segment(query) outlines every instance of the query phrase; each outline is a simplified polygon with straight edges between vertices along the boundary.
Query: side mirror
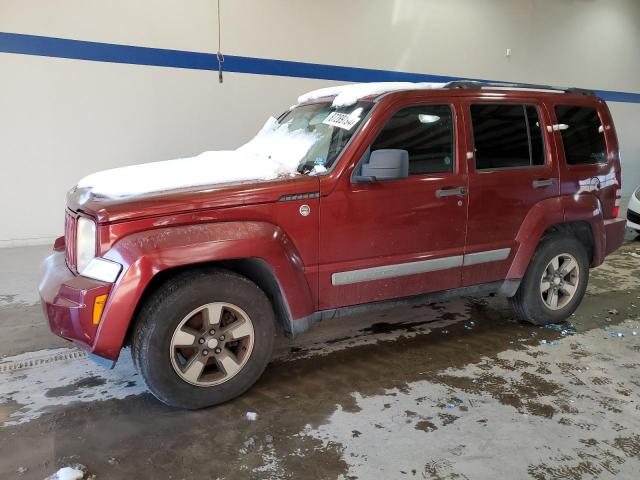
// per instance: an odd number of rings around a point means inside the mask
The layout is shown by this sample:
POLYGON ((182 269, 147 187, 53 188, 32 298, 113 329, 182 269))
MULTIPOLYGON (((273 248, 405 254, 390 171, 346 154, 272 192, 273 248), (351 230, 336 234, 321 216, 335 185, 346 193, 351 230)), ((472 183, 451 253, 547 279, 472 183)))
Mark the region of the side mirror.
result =
POLYGON ((391 180, 405 178, 408 176, 408 170, 409 158, 407 150, 397 149, 381 149, 371 152, 368 162, 361 164, 361 174, 353 177, 355 182, 370 182, 382 180, 391 180))

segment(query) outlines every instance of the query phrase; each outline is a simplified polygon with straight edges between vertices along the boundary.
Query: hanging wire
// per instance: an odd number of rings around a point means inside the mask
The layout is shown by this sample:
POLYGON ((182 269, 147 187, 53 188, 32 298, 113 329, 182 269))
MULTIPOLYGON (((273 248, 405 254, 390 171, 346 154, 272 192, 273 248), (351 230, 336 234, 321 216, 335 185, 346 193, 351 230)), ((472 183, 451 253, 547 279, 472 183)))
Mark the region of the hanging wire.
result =
POLYGON ((223 83, 223 72, 224 56, 221 51, 221 25, 220 4, 220 0, 217 0, 217 10, 218 32, 218 49, 216 55, 218 63, 218 73, 219 83, 223 83))

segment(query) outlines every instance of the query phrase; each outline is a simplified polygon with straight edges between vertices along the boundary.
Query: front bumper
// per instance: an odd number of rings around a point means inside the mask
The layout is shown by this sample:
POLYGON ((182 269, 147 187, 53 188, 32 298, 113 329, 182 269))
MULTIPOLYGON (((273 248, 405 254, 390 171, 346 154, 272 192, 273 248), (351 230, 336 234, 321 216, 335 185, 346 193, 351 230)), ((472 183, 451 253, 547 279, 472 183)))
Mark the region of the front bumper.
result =
POLYGON ((43 275, 39 285, 39 291, 43 308, 51 330, 54 334, 71 341, 83 350, 93 353, 99 326, 93 323, 93 310, 96 297, 100 295, 109 294, 112 288, 112 284, 99 281, 76 275, 70 271, 66 264, 64 252, 57 251, 45 259, 43 275))

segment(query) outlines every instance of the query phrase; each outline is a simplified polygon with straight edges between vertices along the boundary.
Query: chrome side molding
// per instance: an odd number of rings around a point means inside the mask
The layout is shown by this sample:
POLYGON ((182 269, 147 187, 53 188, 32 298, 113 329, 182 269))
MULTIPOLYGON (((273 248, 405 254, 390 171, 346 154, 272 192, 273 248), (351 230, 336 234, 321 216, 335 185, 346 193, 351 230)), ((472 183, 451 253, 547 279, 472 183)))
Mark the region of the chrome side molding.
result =
POLYGON ((501 249, 479 252, 463 255, 452 256, 406 263, 387 265, 354 270, 341 272, 332 273, 332 286, 338 286, 390 278, 394 278, 449 269, 459 267, 479 264, 507 259, 511 251, 510 247, 501 249))
POLYGON ((332 282, 333 286, 344 285, 375 280, 384 279, 442 270, 462 266, 463 260, 463 255, 455 256, 391 265, 382 266, 336 273, 332 274, 332 282))
POLYGON ((502 249, 492 250, 473 253, 464 255, 463 266, 467 266, 491 262, 496 261, 501 261, 507 259, 510 253, 511 249, 509 248, 504 248, 502 249))

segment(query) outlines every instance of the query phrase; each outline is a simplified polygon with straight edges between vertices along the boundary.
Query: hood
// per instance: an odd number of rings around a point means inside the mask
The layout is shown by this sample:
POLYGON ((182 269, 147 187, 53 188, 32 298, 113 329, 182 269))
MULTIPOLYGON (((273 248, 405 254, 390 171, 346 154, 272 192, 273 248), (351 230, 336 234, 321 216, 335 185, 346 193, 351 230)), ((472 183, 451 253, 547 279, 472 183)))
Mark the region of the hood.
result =
POLYGON ((146 216, 154 216, 200 209, 207 209, 276 201, 284 194, 318 192, 318 181, 316 177, 298 174, 292 161, 288 164, 253 154, 240 149, 235 151, 206 152, 196 157, 143 164, 102 171, 83 178, 67 195, 67 205, 71 210, 84 212, 96 218, 101 223, 110 222, 146 216))
MULTIPOLYGON (((272 201, 267 191, 280 192, 282 182, 293 181, 304 183, 310 177, 297 174, 297 168, 301 160, 317 140, 317 134, 302 130, 290 131, 287 125, 280 125, 271 117, 260 132, 251 141, 234 151, 208 151, 194 157, 135 165, 107 170, 92 174, 80 180, 67 196, 67 205, 73 210, 82 211, 96 217, 100 223, 141 216, 158 215, 197 208, 215 208, 257 202, 272 201)), ((296 187, 304 190, 284 193, 302 193, 318 191, 316 179, 311 181, 312 186, 296 187)))
POLYGON ((263 180, 236 182, 177 189, 120 198, 97 195, 86 188, 75 187, 67 193, 67 207, 73 211, 85 213, 93 217, 101 224, 125 221, 148 217, 165 216, 197 210, 208 210, 255 204, 276 202, 284 195, 319 192, 319 178, 315 176, 297 175, 284 177, 273 180, 263 180))

